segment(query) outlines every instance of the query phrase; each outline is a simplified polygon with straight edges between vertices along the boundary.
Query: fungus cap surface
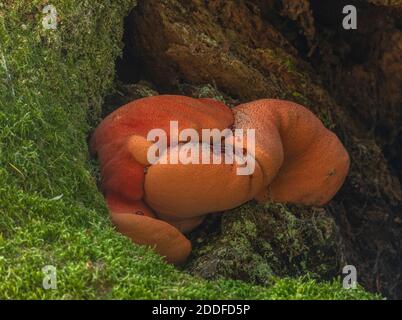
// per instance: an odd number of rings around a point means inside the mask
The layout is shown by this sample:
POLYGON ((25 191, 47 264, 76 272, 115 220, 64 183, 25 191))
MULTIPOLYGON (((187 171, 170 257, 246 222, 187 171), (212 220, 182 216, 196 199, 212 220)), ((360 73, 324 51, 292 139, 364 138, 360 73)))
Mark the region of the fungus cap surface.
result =
POLYGON ((349 156, 343 145, 334 133, 327 129, 313 113, 304 107, 293 102, 271 99, 264 99, 234 107, 235 121, 234 127, 239 128, 256 128, 256 159, 264 172, 265 186, 256 196, 256 200, 263 201, 287 202, 299 204, 320 206, 331 200, 343 184, 349 169, 349 156))

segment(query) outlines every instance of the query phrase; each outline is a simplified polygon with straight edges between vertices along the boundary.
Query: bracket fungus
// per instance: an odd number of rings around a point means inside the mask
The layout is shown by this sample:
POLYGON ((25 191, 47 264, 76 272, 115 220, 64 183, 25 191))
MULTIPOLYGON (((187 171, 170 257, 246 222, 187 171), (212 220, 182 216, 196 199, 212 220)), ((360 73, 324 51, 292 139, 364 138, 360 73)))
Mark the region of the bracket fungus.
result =
MULTIPOLYGON (((151 246, 170 263, 179 264, 185 262, 191 251, 191 244, 184 234, 192 230, 201 223, 207 214, 219 212, 237 207, 253 199, 264 202, 273 201, 319 206, 329 202, 342 185, 349 169, 348 153, 334 133, 326 129, 319 119, 307 109, 292 102, 269 99, 256 101, 238 106, 232 109, 212 99, 195 99, 183 96, 163 95, 136 100, 116 110, 101 122, 91 139, 91 152, 99 158, 102 178, 101 185, 112 219, 118 230, 138 244, 151 246), (174 145, 169 143, 172 134, 169 130, 171 121, 178 121, 177 131, 182 132, 187 129, 193 129, 201 135, 204 129, 219 130, 255 129, 254 151, 246 145, 243 152, 256 161, 254 169, 249 175, 239 175, 237 169, 243 165, 237 158, 231 163, 186 163, 163 161, 172 157, 183 149, 188 141, 181 141, 174 145), (159 161, 150 164, 148 153, 154 142, 147 140, 148 133, 155 127, 167 133, 167 147, 158 153, 159 161)), ((214 148, 214 141, 192 141, 195 151, 214 148)), ((221 156, 225 155, 227 149, 220 149, 221 156)), ((234 145, 234 139, 225 142, 234 145)))

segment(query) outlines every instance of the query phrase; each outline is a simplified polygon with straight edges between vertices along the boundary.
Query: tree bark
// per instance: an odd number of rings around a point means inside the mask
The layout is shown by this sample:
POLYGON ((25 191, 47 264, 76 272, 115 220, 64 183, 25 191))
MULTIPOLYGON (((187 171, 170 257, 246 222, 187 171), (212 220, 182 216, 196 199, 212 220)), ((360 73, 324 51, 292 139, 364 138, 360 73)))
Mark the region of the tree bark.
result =
MULTIPOLYGON (((341 274, 342 267, 348 263, 356 266, 360 283, 370 290, 381 292, 391 298, 402 297, 402 252, 401 247, 402 225, 402 194, 400 182, 402 175, 401 111, 402 107, 402 1, 274 0, 233 1, 215 0, 139 0, 139 5, 126 20, 126 52, 119 66, 121 79, 132 84, 143 79, 153 84, 149 86, 160 93, 176 93, 197 96, 210 96, 223 100, 230 106, 259 98, 275 98, 291 100, 306 106, 318 116, 328 128, 336 132, 346 146, 351 156, 351 172, 344 186, 334 200, 323 209, 273 205, 262 207, 252 203, 223 215, 222 222, 213 217, 191 236, 197 248, 188 268, 194 273, 210 278, 225 276, 264 284, 269 275, 296 276, 308 272, 319 278, 329 278, 341 274), (345 3, 356 5, 358 14, 358 30, 344 30, 342 26, 342 8, 345 3)), ((141 95, 143 82, 133 87, 136 95, 141 95)))

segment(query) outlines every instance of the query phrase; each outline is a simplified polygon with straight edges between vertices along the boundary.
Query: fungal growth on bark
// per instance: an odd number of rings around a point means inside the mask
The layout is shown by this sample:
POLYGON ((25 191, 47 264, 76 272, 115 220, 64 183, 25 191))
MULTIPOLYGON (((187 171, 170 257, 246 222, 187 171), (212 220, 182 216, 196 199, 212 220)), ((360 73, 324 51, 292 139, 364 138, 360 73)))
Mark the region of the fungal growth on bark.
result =
MULTIPOLYGON (((136 243, 151 246, 169 262, 177 264, 185 262, 191 251, 191 243, 184 235, 199 225, 207 215, 235 208, 253 199, 263 202, 276 202, 320 206, 330 201, 342 185, 349 169, 349 158, 347 152, 335 134, 328 130, 312 112, 295 103, 279 100, 260 100, 237 106, 232 110, 222 103, 211 99, 196 99, 188 97, 163 95, 136 100, 114 111, 97 128, 91 140, 91 151, 98 156, 101 165, 102 187, 109 209, 112 220, 119 231, 129 237, 136 243), (170 124, 173 120, 178 123, 178 133, 192 128, 202 136, 202 129, 234 130, 243 129, 243 134, 248 129, 255 130, 254 149, 247 143, 242 153, 254 162, 253 171, 246 175, 239 175, 237 169, 244 164, 235 157, 232 163, 197 162, 191 163, 167 161, 188 144, 187 140, 181 141, 176 145, 170 145, 170 124), (159 153, 157 162, 151 163, 147 155, 154 142, 148 140, 148 134, 153 128, 167 132, 167 147, 159 153)), ((213 149, 217 140, 195 141, 195 150, 213 149)), ((224 141, 228 144, 219 151, 223 159, 228 151, 228 146, 234 148, 236 138, 235 134, 224 141)), ((201 157, 201 151, 196 157, 201 157)))
POLYGON ((326 129, 320 120, 309 110, 295 103, 278 100, 260 100, 253 102, 234 107, 235 128, 256 128, 256 159, 261 165, 264 176, 264 188, 259 191, 255 198, 262 202, 270 201, 317 206, 321 206, 330 201, 341 187, 349 170, 349 157, 347 151, 334 133, 326 129))

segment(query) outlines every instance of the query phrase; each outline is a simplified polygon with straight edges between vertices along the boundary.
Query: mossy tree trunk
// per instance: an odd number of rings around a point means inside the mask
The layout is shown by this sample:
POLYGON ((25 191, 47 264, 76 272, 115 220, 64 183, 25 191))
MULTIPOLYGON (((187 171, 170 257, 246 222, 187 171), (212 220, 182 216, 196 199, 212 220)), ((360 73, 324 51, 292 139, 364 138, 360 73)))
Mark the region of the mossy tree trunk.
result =
MULTIPOLYGON (((318 115, 326 126, 337 133, 348 149, 352 162, 350 175, 341 191, 332 202, 323 209, 287 207, 274 204, 263 207, 251 204, 224 215, 219 228, 213 219, 191 235, 197 248, 189 267, 192 272, 211 278, 223 276, 263 283, 269 275, 298 275, 309 272, 320 279, 340 275, 343 265, 352 264, 357 268, 359 281, 371 290, 380 291, 391 297, 402 296, 402 284, 400 274, 402 269, 401 230, 402 222, 401 159, 402 60, 401 1, 275 0, 232 1, 214 0, 209 1, 143 0, 127 19, 125 40, 127 45, 124 57, 118 64, 122 80, 130 84, 146 79, 152 88, 160 93, 176 93, 198 96, 216 97, 231 105, 259 98, 276 98, 292 100, 306 106, 318 115), (344 30, 342 26, 342 7, 347 4, 356 5, 358 14, 358 30, 344 30), (212 241, 206 231, 216 234, 212 241)), ((138 97, 144 82, 131 87, 131 97, 138 97)))
MULTIPOLYGON (((208 299, 282 298, 335 299, 379 298, 361 290, 344 290, 339 281, 319 283, 315 281, 283 278, 262 286, 229 280, 210 281, 189 275, 166 264, 152 250, 135 245, 114 230, 108 218, 104 200, 96 186, 96 164, 89 159, 86 141, 92 127, 99 122, 102 101, 113 85, 115 61, 122 48, 123 19, 138 2, 133 0, 55 0, 51 2, 57 9, 58 27, 49 31, 42 26, 44 2, 40 0, 0 1, 0 298, 147 299, 181 298, 208 299), (50 264, 57 268, 57 290, 45 290, 42 286, 43 277, 42 268, 50 264)), ((361 129, 365 120, 350 115, 348 102, 340 102, 330 86, 331 76, 316 76, 316 70, 327 65, 318 58, 331 55, 320 54, 320 46, 313 47, 322 32, 309 12, 310 1, 301 1, 296 11, 278 1, 207 1, 148 1, 143 1, 127 20, 126 41, 132 45, 118 65, 121 78, 137 84, 125 86, 113 100, 108 100, 103 110, 104 115, 125 100, 158 93, 174 92, 197 96, 213 96, 233 105, 241 101, 267 96, 285 98, 301 102, 317 113, 329 127, 337 131, 350 150, 354 163, 350 178, 339 196, 326 209, 287 207, 275 203, 266 207, 249 204, 223 216, 221 225, 212 219, 190 237, 199 244, 188 270, 207 277, 215 274, 265 284, 268 275, 293 276, 309 271, 319 277, 331 277, 345 261, 356 264, 365 287, 381 290, 394 297, 400 285, 398 278, 400 255, 400 189, 391 172, 392 147, 385 158, 382 151, 385 147, 376 133, 361 129), (151 88, 140 78, 155 82, 155 87, 151 88), (217 255, 211 254, 210 248, 218 248, 217 255)), ((398 66, 398 54, 384 55, 385 59, 398 66)), ((391 8, 390 15, 400 18, 400 9, 391 8)), ((390 27, 398 40, 398 25, 394 27, 392 17, 390 27)), ((382 6, 373 9, 389 10, 382 6)))

